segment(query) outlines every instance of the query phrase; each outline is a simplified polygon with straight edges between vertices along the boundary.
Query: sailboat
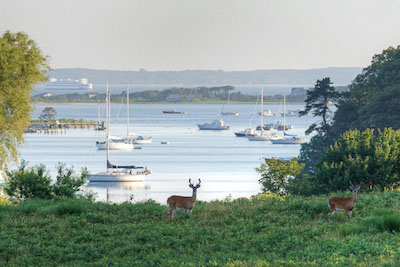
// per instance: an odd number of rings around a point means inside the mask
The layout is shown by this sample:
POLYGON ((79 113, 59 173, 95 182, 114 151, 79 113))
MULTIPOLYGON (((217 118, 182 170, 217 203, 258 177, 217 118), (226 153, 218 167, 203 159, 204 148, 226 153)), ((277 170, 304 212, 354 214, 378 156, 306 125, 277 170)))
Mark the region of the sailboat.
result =
POLYGON ((230 91, 228 91, 228 95, 227 110, 225 111, 223 111, 224 107, 222 108, 221 115, 228 115, 239 116, 240 114, 240 112, 238 111, 231 111, 229 107, 230 103, 230 91))
POLYGON ((283 135, 278 137, 271 138, 270 141, 274 144, 302 144, 306 141, 305 140, 304 138, 300 138, 295 135, 286 134, 285 132, 286 124, 285 126, 286 102, 286 93, 284 96, 284 111, 283 116, 284 114, 283 127, 283 135))
MULTIPOLYGON (((106 141, 100 142, 96 142, 96 147, 100 150, 107 150, 105 149, 114 150, 132 150, 134 149, 134 145, 133 140, 129 138, 129 134, 126 138, 110 136, 109 132, 110 118, 110 95, 111 95, 108 88, 108 82, 107 84, 106 100, 107 118, 107 137, 106 141)), ((129 119, 127 124, 128 130, 128 134, 129 132, 129 119)), ((128 111, 129 113, 129 108, 128 111)))
MULTIPOLYGON (((119 166, 112 164, 109 160, 109 152, 110 148, 114 143, 107 140, 105 143, 107 153, 106 168, 107 168, 105 172, 98 173, 90 176, 89 179, 90 182, 125 182, 144 181, 145 177, 152 172, 146 168, 138 166, 131 165, 119 166)), ((107 136, 109 136, 110 106, 109 100, 110 98, 110 94, 108 91, 108 85, 107 88, 107 136)))
POLYGON ((261 107, 260 126, 260 131, 258 132, 254 132, 246 135, 249 141, 269 141, 272 137, 276 137, 275 136, 274 134, 268 134, 264 131, 263 122, 263 88, 261 88, 261 107))

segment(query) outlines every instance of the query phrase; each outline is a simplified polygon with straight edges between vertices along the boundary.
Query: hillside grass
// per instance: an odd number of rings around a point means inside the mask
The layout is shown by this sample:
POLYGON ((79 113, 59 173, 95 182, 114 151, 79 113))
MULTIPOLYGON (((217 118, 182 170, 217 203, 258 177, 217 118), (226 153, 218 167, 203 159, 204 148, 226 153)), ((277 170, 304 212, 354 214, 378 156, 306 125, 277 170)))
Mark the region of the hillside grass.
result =
MULTIPOLYGON (((382 193, 359 194, 353 220, 348 219, 340 210, 330 217, 327 199, 336 194, 306 198, 293 196, 282 198, 272 195, 263 195, 257 198, 204 202, 198 202, 190 217, 181 210, 176 211, 174 220, 168 220, 166 216, 168 208, 153 201, 133 204, 129 203, 118 204, 94 203, 83 199, 32 200, 16 205, 0 205, 0 260, 2 264, 19 266, 34 265, 117 265, 144 266, 326 266, 396 266, 400 261, 400 191, 390 191, 382 193)), ((349 192, 338 194, 347 197, 349 192)))

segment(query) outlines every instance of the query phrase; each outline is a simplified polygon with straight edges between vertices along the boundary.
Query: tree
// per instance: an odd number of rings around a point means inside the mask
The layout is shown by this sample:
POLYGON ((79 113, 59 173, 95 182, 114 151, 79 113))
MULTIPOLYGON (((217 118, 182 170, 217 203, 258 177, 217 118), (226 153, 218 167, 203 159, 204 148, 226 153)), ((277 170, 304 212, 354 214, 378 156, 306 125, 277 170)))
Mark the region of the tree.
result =
POLYGON ((392 112, 396 110, 394 100, 398 99, 398 92, 400 81, 400 45, 397 48, 389 47, 380 54, 375 55, 372 60, 371 65, 365 68, 362 73, 357 76, 350 86, 350 91, 343 95, 342 100, 338 103, 333 125, 335 130, 335 136, 338 137, 349 129, 359 129, 363 130, 372 126, 382 129, 386 127, 397 127, 400 123, 400 117, 394 116, 392 112))
POLYGON ((321 80, 317 80, 314 89, 307 91, 307 96, 305 110, 300 112, 300 116, 307 115, 310 111, 316 117, 321 117, 322 120, 319 126, 316 122, 307 129, 306 134, 309 134, 315 131, 321 134, 325 135, 329 135, 330 124, 327 120, 327 115, 330 111, 328 104, 331 102, 335 101, 339 98, 340 94, 335 89, 332 85, 333 84, 328 77, 321 80))
POLYGON ((39 82, 44 82, 46 79, 45 75, 50 69, 47 64, 48 60, 36 43, 32 40, 24 33, 19 32, 14 34, 7 30, 0 39, 0 166, 2 166, 11 160, 16 160, 18 155, 18 147, 24 143, 23 132, 29 125, 33 108, 31 101, 31 93, 33 89, 33 85, 39 82))
POLYGON ((56 110, 52 107, 46 107, 42 112, 39 118, 39 119, 47 121, 50 126, 51 121, 55 119, 55 117, 57 114, 56 110))
POLYGON ((287 192, 287 190, 290 180, 296 175, 300 174, 305 165, 304 163, 299 163, 297 158, 293 158, 289 161, 274 158, 270 159, 265 159, 265 163, 261 165, 261 167, 255 170, 262 175, 259 182, 262 186, 262 190, 264 193, 269 192, 282 194, 287 192))

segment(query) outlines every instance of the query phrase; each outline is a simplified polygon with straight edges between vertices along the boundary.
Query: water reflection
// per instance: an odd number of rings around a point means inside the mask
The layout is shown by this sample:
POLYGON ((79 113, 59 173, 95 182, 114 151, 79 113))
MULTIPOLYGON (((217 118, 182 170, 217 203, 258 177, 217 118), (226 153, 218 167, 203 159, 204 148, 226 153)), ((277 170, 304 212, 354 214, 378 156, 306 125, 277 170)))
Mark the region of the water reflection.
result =
POLYGON ((96 193, 96 201, 101 201, 109 203, 135 202, 148 200, 148 192, 151 188, 144 180, 139 182, 90 182, 85 185, 85 189, 92 192, 96 193))

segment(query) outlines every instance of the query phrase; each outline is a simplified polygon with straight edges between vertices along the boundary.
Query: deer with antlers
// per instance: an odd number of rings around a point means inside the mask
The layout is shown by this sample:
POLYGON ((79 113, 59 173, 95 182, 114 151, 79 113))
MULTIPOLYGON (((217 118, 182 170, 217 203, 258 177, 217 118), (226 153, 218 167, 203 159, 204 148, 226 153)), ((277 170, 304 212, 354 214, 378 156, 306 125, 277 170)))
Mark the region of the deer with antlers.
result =
POLYGON ((196 200, 197 189, 200 188, 201 181, 199 178, 199 183, 195 185, 191 184, 191 179, 189 179, 189 187, 193 189, 193 193, 191 197, 178 196, 174 195, 168 198, 167 200, 167 204, 170 208, 168 215, 171 218, 173 218, 173 214, 176 209, 185 209, 187 213, 191 214, 192 212, 193 207, 195 206, 196 200))
POLYGON ((329 199, 328 204, 330 208, 330 215, 332 215, 337 211, 335 210, 345 211, 345 214, 348 214, 349 218, 352 218, 352 210, 354 209, 357 198, 357 194, 362 184, 361 182, 359 185, 355 186, 350 181, 350 187, 348 187, 352 190, 352 194, 353 193, 351 197, 344 198, 338 197, 333 197, 329 199))

